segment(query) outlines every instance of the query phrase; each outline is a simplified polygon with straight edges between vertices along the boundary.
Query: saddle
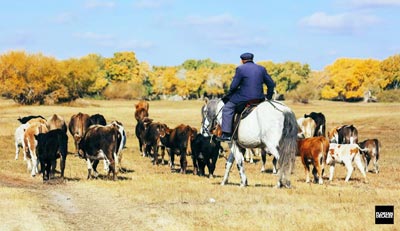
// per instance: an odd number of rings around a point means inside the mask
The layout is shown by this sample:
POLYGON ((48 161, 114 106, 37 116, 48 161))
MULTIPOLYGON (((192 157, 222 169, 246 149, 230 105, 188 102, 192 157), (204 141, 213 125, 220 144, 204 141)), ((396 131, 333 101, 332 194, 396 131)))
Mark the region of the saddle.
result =
POLYGON ((233 127, 234 129, 232 138, 236 140, 237 140, 237 129, 239 125, 241 120, 245 118, 261 103, 265 101, 265 99, 254 99, 249 101, 238 104, 235 109, 235 113, 233 123, 233 127))

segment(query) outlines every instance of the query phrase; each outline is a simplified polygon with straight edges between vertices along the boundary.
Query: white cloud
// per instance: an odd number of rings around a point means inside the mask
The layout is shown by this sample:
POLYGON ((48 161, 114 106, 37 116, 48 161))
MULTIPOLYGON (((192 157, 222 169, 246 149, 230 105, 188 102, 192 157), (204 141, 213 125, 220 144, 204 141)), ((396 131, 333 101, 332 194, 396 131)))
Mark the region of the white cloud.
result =
POLYGON ((375 16, 367 14, 357 13, 346 13, 330 15, 324 12, 317 12, 313 14, 300 20, 300 25, 304 26, 304 27, 318 30, 326 32, 337 33, 337 32, 342 33, 355 32, 359 30, 378 23, 380 22, 380 19, 375 16))
POLYGON ((85 6, 87 8, 112 8, 116 5, 114 1, 106 1, 92 0, 88 0, 90 1, 86 1, 85 6))

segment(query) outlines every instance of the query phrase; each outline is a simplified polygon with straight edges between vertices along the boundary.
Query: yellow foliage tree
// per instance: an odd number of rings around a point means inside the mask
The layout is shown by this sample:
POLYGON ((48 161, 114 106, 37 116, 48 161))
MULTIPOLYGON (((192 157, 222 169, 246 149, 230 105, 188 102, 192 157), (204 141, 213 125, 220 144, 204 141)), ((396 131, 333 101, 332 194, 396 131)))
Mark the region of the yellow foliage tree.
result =
POLYGON ((0 71, 1 75, 0 77, 2 82, 1 89, 2 94, 14 99, 17 102, 23 104, 44 103, 47 94, 62 88, 60 82, 61 74, 58 61, 55 58, 43 56, 42 54, 27 55, 24 51, 13 51, 0 56, 0 71))
POLYGON ((383 79, 389 83, 385 86, 382 86, 383 88, 388 89, 396 89, 400 88, 400 54, 396 54, 398 55, 391 56, 381 62, 381 66, 380 66, 383 73, 383 79))
POLYGON ((329 81, 326 86, 325 85, 321 91, 322 98, 329 99, 356 100, 362 98, 367 91, 377 92, 383 85, 387 85, 387 81, 382 78, 382 73, 380 70, 380 62, 376 60, 370 59, 365 60, 359 59, 342 58, 337 60, 331 65, 324 69, 329 77, 329 81))
POLYGON ((151 83, 153 87, 153 92, 157 95, 169 95, 176 94, 177 85, 179 81, 179 80, 176 75, 177 73, 177 68, 175 67, 160 67, 155 69, 155 73, 150 80, 151 83))
POLYGON ((93 55, 89 55, 78 59, 74 59, 74 58, 63 61, 63 67, 64 75, 63 82, 67 87, 69 91, 70 96, 74 99, 88 95, 98 94, 105 88, 108 83, 107 79, 105 77, 105 72, 102 68, 102 60, 99 56, 93 55))
POLYGON ((123 82, 132 81, 135 83, 141 83, 142 81, 139 74, 139 63, 134 52, 116 52, 112 58, 108 58, 104 61, 107 78, 112 81, 121 81, 123 82))

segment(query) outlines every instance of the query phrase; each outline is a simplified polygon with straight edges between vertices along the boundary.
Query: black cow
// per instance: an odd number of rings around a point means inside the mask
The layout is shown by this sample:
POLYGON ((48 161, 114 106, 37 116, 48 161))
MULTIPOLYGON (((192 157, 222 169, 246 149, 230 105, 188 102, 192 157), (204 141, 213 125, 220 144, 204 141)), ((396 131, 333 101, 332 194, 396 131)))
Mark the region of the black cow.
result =
POLYGON ((166 128, 165 132, 160 132, 160 139, 163 144, 170 149, 170 159, 171 169, 174 169, 174 155, 179 153, 180 157, 180 172, 186 175, 187 162, 186 155, 191 155, 192 153, 191 143, 197 134, 197 129, 193 128, 188 125, 182 124, 173 129, 166 128))
POLYGON ((104 116, 100 114, 93 114, 95 115, 91 115, 89 118, 91 125, 97 124, 105 126, 106 124, 107 126, 106 120, 104 116))
POLYGON ((218 158, 221 148, 220 142, 215 139, 215 136, 210 136, 206 137, 201 134, 197 134, 192 143, 192 157, 194 168, 194 174, 197 174, 201 176, 205 176, 205 166, 207 166, 210 178, 214 176, 214 172, 218 158))
POLYGON ((141 119, 137 121, 137 124, 135 128, 135 134, 138 140, 140 152, 143 157, 147 155, 144 151, 145 147, 145 142, 144 142, 146 131, 147 126, 151 123, 152 123, 153 120, 147 117, 143 118, 145 119, 141 119))
POLYGON ((313 137, 320 136, 326 136, 326 121, 325 116, 321 113, 311 112, 309 115, 305 114, 304 115, 305 118, 310 117, 315 121, 316 125, 313 137))
POLYGON ((32 116, 20 117, 17 119, 21 124, 25 124, 26 123, 30 120, 36 118, 40 118, 44 120, 46 120, 45 118, 40 115, 34 116, 35 115, 30 115, 32 116))
POLYGON ((356 128, 352 125, 345 125, 337 129, 338 137, 338 144, 345 144, 358 143, 358 132, 356 128))
POLYGON ((88 170, 88 174, 87 179, 91 179, 92 168, 96 177, 98 176, 97 169, 96 170, 99 160, 104 160, 105 169, 108 173, 108 177, 111 172, 113 173, 113 181, 116 177, 116 166, 118 166, 118 155, 117 157, 118 149, 118 145, 121 141, 120 138, 121 138, 118 126, 114 124, 111 124, 106 126, 100 125, 93 125, 89 127, 86 133, 79 143, 79 148, 78 152, 79 156, 87 161, 88 170))
POLYGON ((61 158, 60 162, 61 176, 62 180, 64 177, 64 172, 66 160, 68 144, 68 135, 62 130, 60 129, 51 130, 46 133, 41 133, 35 136, 37 141, 37 145, 36 150, 41 167, 41 171, 43 175, 43 181, 46 181, 50 179, 50 172, 54 173, 56 165, 56 159, 61 158))

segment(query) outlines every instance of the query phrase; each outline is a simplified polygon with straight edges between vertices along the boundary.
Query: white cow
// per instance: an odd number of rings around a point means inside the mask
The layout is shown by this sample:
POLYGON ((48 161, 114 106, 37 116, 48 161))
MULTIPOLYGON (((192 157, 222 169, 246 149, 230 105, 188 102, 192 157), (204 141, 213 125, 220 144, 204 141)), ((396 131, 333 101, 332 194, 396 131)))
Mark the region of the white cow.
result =
POLYGON ((315 122, 311 117, 307 117, 307 118, 302 117, 298 119, 297 118, 297 123, 300 128, 298 136, 302 138, 309 138, 314 136, 314 132, 316 127, 316 123, 315 122))
POLYGON ((38 157, 36 153, 37 139, 36 141, 35 135, 37 135, 40 133, 44 133, 48 132, 47 125, 45 124, 36 122, 36 123, 29 124, 24 134, 24 152, 25 152, 27 156, 26 155, 27 166, 28 170, 31 170, 31 176, 34 177, 38 172, 38 157))
POLYGON ((19 156, 19 152, 20 148, 22 148, 24 155, 24 161, 26 161, 26 153, 24 149, 25 149, 24 142, 24 136, 25 130, 31 125, 28 123, 24 123, 26 124, 22 124, 17 128, 16 128, 14 136, 15 138, 15 150, 16 148, 15 155, 15 159, 17 160, 19 156))
POLYGON ((358 168, 362 174, 364 178, 365 182, 367 182, 366 176, 365 169, 363 165, 360 152, 361 148, 356 144, 342 144, 330 143, 329 149, 326 161, 327 165, 330 165, 330 175, 329 180, 332 181, 335 167, 335 163, 339 163, 344 164, 347 170, 347 175, 344 182, 348 182, 349 178, 350 178, 353 171, 353 167, 352 163, 355 162, 358 168))

